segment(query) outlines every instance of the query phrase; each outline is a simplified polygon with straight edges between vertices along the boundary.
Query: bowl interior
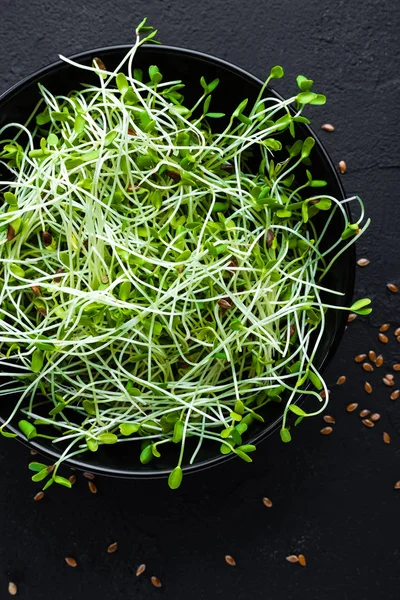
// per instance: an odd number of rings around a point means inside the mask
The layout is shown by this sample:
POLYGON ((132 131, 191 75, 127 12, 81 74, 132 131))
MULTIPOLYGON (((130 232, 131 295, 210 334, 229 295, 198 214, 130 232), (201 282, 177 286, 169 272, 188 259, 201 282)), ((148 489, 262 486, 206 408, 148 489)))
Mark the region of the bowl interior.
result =
MULTIPOLYGON (((185 96, 188 106, 197 99, 202 90, 199 81, 202 74, 208 82, 217 77, 221 82, 212 95, 212 111, 230 114, 244 98, 249 98, 249 105, 257 98, 262 82, 241 69, 223 61, 197 52, 172 47, 147 45, 140 48, 135 60, 135 66, 146 70, 151 64, 157 64, 166 81, 180 79, 186 84, 185 96)), ((96 76, 59 62, 44 69, 19 83, 0 97, 0 126, 10 122, 25 122, 39 100, 38 81, 48 88, 55 94, 62 94, 79 87, 83 83, 96 83, 96 76)), ((163 450, 162 457, 148 466, 142 465, 139 460, 139 446, 135 443, 125 443, 114 446, 103 446, 95 453, 87 453, 69 462, 79 468, 109 475, 137 477, 154 477, 166 475, 176 464, 176 447, 163 450)), ((351 301, 354 283, 355 256, 353 247, 344 252, 340 260, 335 263, 325 280, 325 285, 344 293, 342 297, 335 296, 335 303, 345 306, 351 301)), ((323 370, 335 352, 344 331, 346 312, 330 310, 327 314, 327 323, 316 361, 317 368, 323 370)), ((344 198, 344 192, 336 172, 323 146, 317 139, 312 155, 312 172, 314 178, 327 180, 328 185, 323 191, 340 199, 344 198)), ((250 430, 248 442, 260 441, 279 426, 282 409, 278 404, 272 403, 263 408, 264 424, 256 422, 250 430)), ((120 46, 84 52, 74 57, 79 62, 90 66, 93 56, 99 56, 109 69, 115 69, 126 53, 130 46, 120 46)), ((209 467, 228 458, 218 454, 218 445, 204 443, 194 465, 184 465, 186 471, 209 467)), ((29 445, 46 455, 54 458, 59 456, 53 445, 45 440, 38 442, 34 440, 29 445)), ((15 395, 2 400, 0 411, 0 422, 8 416, 16 400, 15 395)), ((327 234, 327 242, 343 228, 342 218, 337 211, 327 234)), ((296 134, 302 136, 315 135, 307 125, 300 125, 296 134)), ((13 423, 12 428, 22 441, 22 435, 13 423)), ((280 97, 274 90, 269 88, 267 94, 280 97)))

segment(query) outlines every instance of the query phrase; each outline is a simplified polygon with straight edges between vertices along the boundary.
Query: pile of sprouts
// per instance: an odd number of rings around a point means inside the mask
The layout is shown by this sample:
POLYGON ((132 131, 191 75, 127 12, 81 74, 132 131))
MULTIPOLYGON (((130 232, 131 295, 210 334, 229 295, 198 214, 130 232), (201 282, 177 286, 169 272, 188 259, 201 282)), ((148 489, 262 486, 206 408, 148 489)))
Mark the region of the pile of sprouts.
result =
POLYGON ((113 72, 97 57, 89 67, 62 57, 72 67, 96 74, 96 85, 86 84, 62 97, 39 84, 41 99, 26 124, 10 123, 1 128, 1 166, 6 172, 0 209, 0 336, 1 396, 18 393, 18 402, 1 428, 2 435, 13 436, 6 426, 15 419, 26 438, 49 438, 60 453, 53 469, 31 462, 34 481, 72 485, 57 473, 62 462, 87 451, 95 453, 101 445, 134 442, 143 465, 161 456, 165 443, 178 445, 177 464, 168 478, 171 489, 181 485, 183 465, 194 462, 203 444, 213 442, 222 454, 234 453, 247 462, 255 446, 245 441, 254 420, 263 421, 263 407, 270 402, 282 402, 282 441, 290 441, 289 410, 300 419, 321 413, 328 399, 327 387, 313 364, 324 332, 327 309, 339 308, 367 315, 370 310, 367 298, 345 308, 323 303, 323 293, 342 294, 324 287, 324 277, 332 265, 365 228, 362 202, 357 197, 342 201, 323 193, 325 182, 312 177, 313 138, 296 139, 297 124, 310 122, 301 114, 306 104, 324 104, 325 97, 312 91, 313 82, 299 75, 297 95, 283 101, 264 93, 269 80, 283 77, 283 68, 274 67, 251 108, 245 98, 229 117, 210 110, 211 94, 220 82, 200 79, 198 100, 193 107, 184 104, 184 83, 165 80, 155 64, 145 73, 135 67, 135 52, 145 42, 153 41, 156 32, 143 21, 136 30, 136 42, 113 72), (343 227, 333 244, 323 248, 335 212, 343 215, 343 227), (318 410, 307 413, 295 403, 300 393, 318 399, 318 410), (353 200, 361 206, 358 221, 350 224, 343 203, 353 200), (323 228, 317 231, 312 218, 326 210, 323 228), (284 147, 279 138, 288 130, 294 142, 284 147), (184 452, 187 438, 196 439, 188 457, 184 452))

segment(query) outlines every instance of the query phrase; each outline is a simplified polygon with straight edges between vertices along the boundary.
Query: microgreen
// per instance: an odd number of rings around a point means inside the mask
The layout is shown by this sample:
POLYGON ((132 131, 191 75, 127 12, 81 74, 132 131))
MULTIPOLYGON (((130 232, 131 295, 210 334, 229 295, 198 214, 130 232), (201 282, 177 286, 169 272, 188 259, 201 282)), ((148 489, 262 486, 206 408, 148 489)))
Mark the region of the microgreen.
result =
MULTIPOLYGON (((168 479, 171 489, 179 488, 182 480, 182 466, 188 437, 197 440, 188 462, 193 463, 203 443, 215 442, 222 454, 235 454, 248 463, 255 446, 247 443, 254 420, 263 421, 262 407, 271 402, 281 402, 283 415, 281 438, 286 443, 291 439, 287 418, 291 412, 298 416, 297 425, 307 413, 295 404, 297 394, 304 393, 318 399, 322 412, 326 404, 318 391, 327 387, 313 365, 324 331, 326 309, 343 308, 323 302, 323 292, 340 295, 320 282, 333 263, 369 224, 349 224, 342 202, 332 196, 313 193, 327 183, 312 176, 313 137, 296 139, 297 124, 310 122, 301 114, 307 104, 325 103, 325 97, 310 90, 313 82, 300 75, 297 80, 300 91, 286 101, 264 96, 265 86, 252 107, 246 97, 225 120, 225 130, 216 132, 213 123, 225 114, 213 111, 212 92, 224 81, 199 79, 199 101, 193 106, 185 104, 184 82, 168 81, 155 64, 145 72, 135 66, 135 52, 144 42, 153 41, 156 32, 143 21, 138 27, 136 43, 113 72, 96 56, 90 68, 64 58, 72 67, 96 73, 99 82, 58 97, 40 84, 41 99, 25 142, 7 139, 8 125, 1 127, 0 161, 10 171, 0 208, 0 350, 4 378, 10 378, 17 368, 17 392, 21 395, 4 427, 22 411, 19 429, 29 439, 39 436, 50 438, 61 454, 53 469, 31 462, 34 480, 71 487, 69 481, 56 474, 62 461, 104 445, 133 442, 144 465, 161 457, 163 443, 175 443, 180 456, 168 479), (326 248, 326 233, 334 213, 343 216, 343 229, 330 247, 326 248), (322 211, 329 212, 322 232, 312 220, 322 211), (284 148, 280 135, 288 131, 294 140, 284 148), (248 168, 250 152, 260 165, 248 168)), ((349 310, 367 315, 369 300, 359 300, 349 310)), ((283 68, 275 65, 266 81, 283 77, 283 68)), ((7 386, 0 387, 0 396, 9 393, 7 386)))

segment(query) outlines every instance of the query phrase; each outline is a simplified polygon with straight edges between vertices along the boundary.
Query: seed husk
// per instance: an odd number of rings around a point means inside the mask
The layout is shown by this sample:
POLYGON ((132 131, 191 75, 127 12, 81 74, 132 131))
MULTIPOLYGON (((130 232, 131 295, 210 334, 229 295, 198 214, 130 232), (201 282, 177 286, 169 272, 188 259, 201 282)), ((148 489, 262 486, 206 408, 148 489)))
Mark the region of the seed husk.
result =
POLYGON ((383 439, 384 443, 389 444, 391 443, 391 439, 390 435, 386 432, 383 432, 383 439))
POLYGON ((41 233, 41 237, 43 245, 46 247, 50 246, 53 240, 53 237, 51 233, 47 231, 42 231, 41 233))
POLYGON ((89 480, 93 480, 95 479, 95 475, 93 473, 89 472, 83 472, 83 476, 87 479, 89 480))
POLYGON ((179 172, 171 170, 166 170, 165 172, 169 177, 175 181, 179 181, 181 178, 179 172))
MULTIPOLYGON (((62 282, 61 281, 61 277, 56 276, 56 277, 53 278, 53 282, 56 283, 62 282)), ((65 272, 64 271, 64 269, 60 267, 60 268, 57 269, 57 274, 65 272)))
POLYGON ((374 371, 374 370, 373 366, 369 363, 365 362, 366 363, 363 363, 362 367, 365 371, 370 372, 374 371))
POLYGON ((232 305, 230 301, 226 298, 220 298, 218 301, 219 306, 224 309, 228 309, 232 307, 232 305))
POLYGON ((267 241, 267 247, 269 248, 271 247, 274 240, 275 236, 272 230, 269 229, 267 232, 266 243, 267 241))
POLYGON ((379 420, 380 420, 381 416, 379 413, 373 413, 369 418, 371 421, 376 422, 379 420))
POLYGON ((36 451, 32 449, 30 451, 31 456, 32 455, 37 455, 38 454, 37 451, 36 451))
POLYGON ((107 70, 104 63, 101 58, 97 57, 94 57, 93 59, 93 63, 95 63, 95 66, 100 70, 106 71, 107 70))
POLYGON ((39 491, 33 498, 34 501, 39 501, 43 499, 44 497, 44 493, 43 491, 39 491))
POLYGON ((225 560, 228 565, 232 566, 236 566, 236 562, 234 558, 230 555, 225 555, 225 560))
POLYGON ((263 497, 262 502, 263 500, 263 503, 266 507, 271 508, 273 505, 272 501, 268 498, 267 497, 263 497))
POLYGON ((321 126, 322 131, 323 130, 329 132, 333 132, 335 128, 332 124, 328 123, 326 123, 321 126))
POLYGON ((394 390, 390 396, 390 399, 393 400, 397 400, 399 398, 400 394, 400 390, 395 390, 395 392, 394 390))
POLYGON ((291 563, 298 563, 299 561, 299 559, 297 555, 290 555, 286 557, 286 560, 291 563))
POLYGON ((348 315, 347 322, 349 323, 353 321, 357 318, 357 314, 353 313, 351 313, 348 315))
POLYGON ((362 420, 362 423, 367 427, 371 428, 375 426, 374 422, 369 419, 366 418, 362 420))
POLYGON ((342 174, 346 173, 347 169, 347 166, 345 161, 341 160, 338 165, 339 169, 342 174))
POLYGON ((334 417, 330 415, 325 415, 324 414, 323 419, 326 423, 335 424, 336 422, 334 417))
POLYGON ((146 565, 144 564, 140 564, 142 565, 139 565, 136 571, 136 576, 141 576, 139 575, 143 574, 146 569, 146 565))
POLYGON ((357 263, 360 267, 364 267, 370 264, 370 260, 366 258, 360 258, 357 262, 357 263))
POLYGON ((96 494, 98 490, 97 491, 97 486, 92 482, 94 481, 89 481, 88 484, 89 489, 92 494, 96 494))
POLYGON ((372 350, 370 350, 368 354, 368 356, 371 361, 371 362, 375 363, 377 358, 376 353, 372 350))
POLYGON ((361 410, 359 414, 360 416, 360 417, 364 418, 370 414, 372 412, 368 409, 364 409, 362 410, 361 410))
POLYGON ((301 566, 305 567, 306 565, 306 559, 304 555, 303 554, 299 554, 298 557, 298 561, 301 566))
POLYGON ((394 486, 394 489, 400 489, 400 480, 396 482, 394 486))
POLYGON ((162 584, 159 578, 155 576, 151 576, 151 582, 153 586, 157 588, 161 588, 162 586, 162 584))
POLYGON ((69 566, 74 568, 77 567, 77 562, 74 558, 70 557, 66 557, 65 560, 66 564, 69 566))
POLYGON ((356 410, 358 406, 358 403, 350 403, 346 408, 347 412, 351 413, 352 412, 356 410))
POLYGON ((118 542, 113 542, 115 543, 112 543, 108 546, 107 551, 108 553, 112 553, 116 552, 118 546, 118 542))
POLYGON ((8 587, 8 593, 13 596, 17 595, 17 585, 13 582, 9 582, 8 587))
POLYGON ((379 368, 380 367, 383 365, 384 360, 382 355, 378 355, 376 359, 375 365, 379 368))
POLYGON ((71 475, 68 479, 69 479, 70 483, 73 485, 75 484, 77 479, 75 475, 71 475))
POLYGON ((41 291, 39 287, 40 286, 31 286, 31 289, 36 296, 41 296, 41 291))
POLYGON ((320 432, 323 435, 329 435, 333 432, 333 428, 328 426, 321 429, 320 432))
POLYGON ((382 333, 386 332, 390 328, 390 324, 389 323, 385 323, 380 326, 379 331, 382 333))
POLYGON ((385 385, 389 387, 393 387, 394 386, 394 382, 393 380, 386 377, 385 376, 382 380, 385 385))
POLYGON ((384 344, 388 343, 388 338, 385 334, 381 333, 380 334, 379 332, 378 337, 381 343, 386 343, 384 344))
POLYGON ((387 288, 393 293, 397 293, 398 291, 398 286, 392 283, 387 283, 387 288))
POLYGON ((134 130, 130 128, 128 128, 128 135, 133 136, 137 135, 136 134, 134 130))
POLYGON ((393 370, 396 371, 400 371, 400 363, 397 363, 393 365, 393 370))
POLYGON ((400 327, 399 327, 394 331, 394 335, 397 336, 395 337, 400 336, 400 327))
POLYGON ((370 383, 369 382, 365 382, 364 384, 364 388, 366 392, 370 394, 371 392, 372 394, 372 387, 370 383))
POLYGON ((366 354, 360 354, 355 357, 355 361, 358 363, 363 362, 367 356, 366 354))
POLYGON ((7 238, 6 236, 7 241, 11 241, 14 239, 15 235, 15 230, 9 223, 7 231, 7 238))
POLYGON ((342 375, 343 376, 340 376, 337 380, 336 384, 339 385, 343 385, 346 381, 346 376, 342 375))

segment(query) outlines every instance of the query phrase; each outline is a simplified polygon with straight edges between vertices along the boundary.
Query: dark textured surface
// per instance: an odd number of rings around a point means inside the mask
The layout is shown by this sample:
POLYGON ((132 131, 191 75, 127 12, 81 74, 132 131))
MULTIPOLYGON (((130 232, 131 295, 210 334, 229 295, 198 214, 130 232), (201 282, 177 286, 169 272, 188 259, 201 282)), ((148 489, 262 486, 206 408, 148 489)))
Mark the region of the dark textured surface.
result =
POLYGON ((169 491, 163 482, 133 482, 97 479, 98 495, 91 495, 81 475, 74 490, 51 490, 40 504, 31 501, 36 489, 28 477, 29 452, 19 444, 1 438, 0 553, 0 598, 7 598, 7 581, 14 580, 19 586, 18 597, 34 600, 95 598, 150 599, 160 596, 173 600, 225 598, 287 600, 392 600, 399 598, 399 492, 392 487, 400 477, 400 403, 389 400, 390 390, 380 383, 386 366, 368 376, 375 389, 370 397, 363 390, 364 372, 353 361, 354 354, 371 349, 382 350, 387 364, 400 360, 400 347, 392 333, 400 323, 400 298, 385 291, 386 281, 400 282, 398 238, 399 126, 400 53, 398 48, 399 6, 392 2, 260 1, 247 2, 117 2, 115 6, 102 0, 75 2, 0 0, 1 91, 36 69, 56 59, 58 52, 69 54, 100 45, 130 42, 134 26, 144 13, 160 31, 160 39, 166 43, 187 46, 223 57, 263 77, 275 62, 285 66, 288 77, 276 86, 284 95, 293 89, 292 79, 300 72, 315 79, 319 90, 328 94, 328 105, 313 110, 314 126, 327 121, 336 124, 334 134, 320 133, 335 162, 345 158, 349 171, 343 178, 348 194, 360 193, 374 222, 358 246, 358 254, 370 258, 371 264, 359 272, 356 295, 371 295, 376 309, 368 321, 356 320, 349 328, 328 375, 333 393, 329 411, 338 420, 333 434, 325 438, 318 433, 323 423, 319 418, 301 424, 292 444, 283 446, 276 437, 260 445, 252 466, 235 461, 213 470, 186 478, 180 492, 169 491), (375 429, 363 428, 357 413, 347 414, 344 406, 353 401, 383 414, 375 429), (377 342, 377 326, 386 320, 392 323, 387 346, 377 342), (303 552, 308 558, 307 568, 285 562, 286 554, 303 552), (155 573, 165 585, 159 590, 152 587, 148 577, 155 573), (79 567, 71 570, 62 559, 68 555, 76 557, 79 567), (141 562, 147 563, 147 572, 137 579, 134 571, 141 562), (224 560, 225 553, 236 557, 237 567, 229 567, 224 560), (116 539, 119 543, 116 554, 107 554, 106 547, 116 539), (349 377, 344 387, 333 384, 341 373, 349 377), (275 505, 267 510, 260 500, 265 494, 275 505), (392 445, 383 444, 382 431, 390 432, 392 445))

